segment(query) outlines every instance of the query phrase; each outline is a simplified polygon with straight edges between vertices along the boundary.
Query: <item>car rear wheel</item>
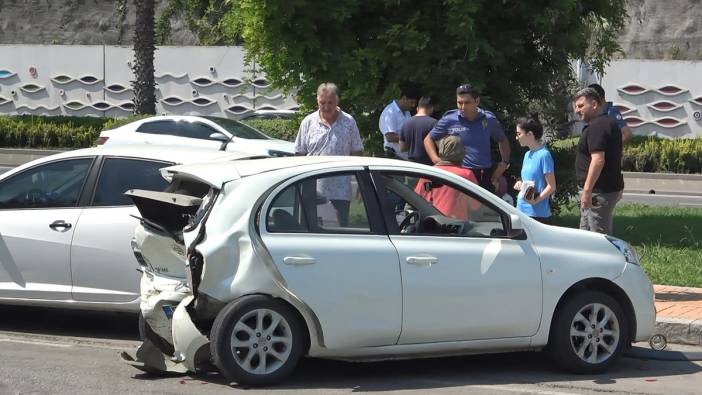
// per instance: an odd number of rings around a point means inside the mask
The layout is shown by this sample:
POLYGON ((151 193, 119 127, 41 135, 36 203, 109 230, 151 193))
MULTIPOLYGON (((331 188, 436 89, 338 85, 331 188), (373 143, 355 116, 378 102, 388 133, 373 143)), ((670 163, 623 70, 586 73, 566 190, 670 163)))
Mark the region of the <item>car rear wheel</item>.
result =
POLYGON ((626 318, 620 305, 615 299, 608 295, 597 291, 588 291, 573 295, 560 307, 555 316, 550 336, 549 351, 557 365, 570 372, 586 374, 599 373, 604 371, 617 362, 628 339, 626 318))
POLYGON ((242 298, 229 304, 217 315, 210 334, 212 358, 215 364, 228 379, 244 385, 268 385, 277 383, 292 372, 305 351, 305 338, 302 325, 297 315, 283 302, 270 297, 258 295, 242 298))

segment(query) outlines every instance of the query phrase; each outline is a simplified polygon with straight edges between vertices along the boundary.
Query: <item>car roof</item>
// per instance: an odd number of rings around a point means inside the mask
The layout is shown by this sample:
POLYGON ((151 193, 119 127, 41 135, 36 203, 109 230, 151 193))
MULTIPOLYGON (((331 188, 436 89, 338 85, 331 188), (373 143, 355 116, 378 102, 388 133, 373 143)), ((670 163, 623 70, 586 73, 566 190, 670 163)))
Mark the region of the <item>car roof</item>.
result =
POLYGON ((183 146, 153 145, 149 145, 130 144, 128 145, 106 146, 93 147, 68 151, 53 155, 46 158, 58 159, 82 156, 118 156, 159 160, 177 163, 193 163, 217 160, 232 160, 256 157, 261 157, 252 154, 236 151, 220 151, 207 148, 196 148, 183 146))
POLYGON ((210 116, 186 115, 159 115, 157 116, 152 116, 136 120, 125 124, 115 128, 102 130, 103 132, 107 132, 118 129, 127 127, 129 129, 140 126, 145 123, 150 122, 169 120, 170 121, 183 121, 192 122, 196 121, 205 123, 210 124, 217 124, 208 118, 220 118, 230 120, 235 120, 230 118, 210 116))
POLYGON ((412 162, 394 159, 354 156, 293 156, 289 157, 267 158, 254 161, 228 162, 188 164, 172 166, 161 170, 165 174, 173 174, 178 173, 187 174, 202 181, 218 186, 233 180, 262 173, 304 166, 315 168, 323 168, 353 166, 399 166, 407 168, 415 168, 419 170, 426 170, 428 166, 412 162))

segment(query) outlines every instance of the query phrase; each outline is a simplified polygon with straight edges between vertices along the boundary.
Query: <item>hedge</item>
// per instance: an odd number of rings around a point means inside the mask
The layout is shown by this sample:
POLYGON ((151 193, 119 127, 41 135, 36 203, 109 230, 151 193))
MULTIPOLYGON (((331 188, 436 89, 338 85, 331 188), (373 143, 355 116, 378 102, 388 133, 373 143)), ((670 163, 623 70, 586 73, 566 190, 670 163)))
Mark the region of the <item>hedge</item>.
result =
MULTIPOLYGON (((125 119, 118 119, 87 117, 0 116, 0 147, 27 148, 80 148, 94 145, 101 130, 114 128, 144 117, 136 116, 125 119)), ((624 171, 690 173, 702 173, 702 139, 664 139, 649 137, 636 136, 624 147, 623 166, 624 171)), ((296 135, 302 116, 289 120, 265 120, 255 119, 244 122, 272 137, 293 141, 296 135)), ((356 118, 363 139, 366 155, 382 156, 382 138, 377 129, 377 114, 367 114, 356 118)), ((573 173, 576 138, 553 141, 550 145, 556 164, 557 174, 564 172, 563 180, 568 180, 565 173, 573 173)), ((521 162, 521 152, 514 146, 513 162, 518 166, 521 162)), ((563 181, 559 181, 559 185, 566 185, 563 181)))

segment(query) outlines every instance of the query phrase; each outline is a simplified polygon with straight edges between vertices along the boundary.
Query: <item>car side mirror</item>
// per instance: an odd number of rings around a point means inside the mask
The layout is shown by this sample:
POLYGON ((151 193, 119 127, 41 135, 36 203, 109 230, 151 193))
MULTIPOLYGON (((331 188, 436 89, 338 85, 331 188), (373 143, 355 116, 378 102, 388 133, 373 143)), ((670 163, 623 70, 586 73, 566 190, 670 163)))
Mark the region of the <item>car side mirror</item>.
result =
POLYGON ((209 135, 209 139, 212 140, 218 141, 225 142, 229 141, 229 137, 220 132, 215 132, 209 135))
POLYGON ((518 229, 523 230, 523 225, 519 216, 515 214, 510 214, 510 225, 511 223, 510 229, 514 230, 518 229))
POLYGON ((510 214, 509 238, 514 239, 522 240, 526 239, 526 233, 524 229, 523 224, 520 217, 516 214, 510 214))

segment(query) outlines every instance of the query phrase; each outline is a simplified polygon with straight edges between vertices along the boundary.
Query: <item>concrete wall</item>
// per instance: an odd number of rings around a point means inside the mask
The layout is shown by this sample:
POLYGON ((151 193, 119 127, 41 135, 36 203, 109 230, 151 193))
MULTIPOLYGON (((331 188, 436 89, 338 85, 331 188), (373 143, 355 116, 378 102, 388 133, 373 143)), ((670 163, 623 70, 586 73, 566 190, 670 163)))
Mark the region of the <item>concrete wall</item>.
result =
POLYGON ((663 137, 702 137, 702 62, 641 60, 621 60, 610 63, 601 82, 606 91, 607 100, 612 102, 617 106, 633 132, 638 135, 657 135, 663 137))
MULTIPOLYGON (((0 45, 0 114, 21 114, 124 117, 130 115, 133 109, 133 93, 131 89, 133 53, 132 48, 113 46, 0 45)), ((157 49, 155 59, 157 114, 200 114, 215 115, 235 118, 257 109, 297 109, 297 104, 290 96, 271 89, 264 75, 252 67, 245 65, 243 49, 239 47, 207 47, 195 46, 173 47, 164 46, 157 49)))

